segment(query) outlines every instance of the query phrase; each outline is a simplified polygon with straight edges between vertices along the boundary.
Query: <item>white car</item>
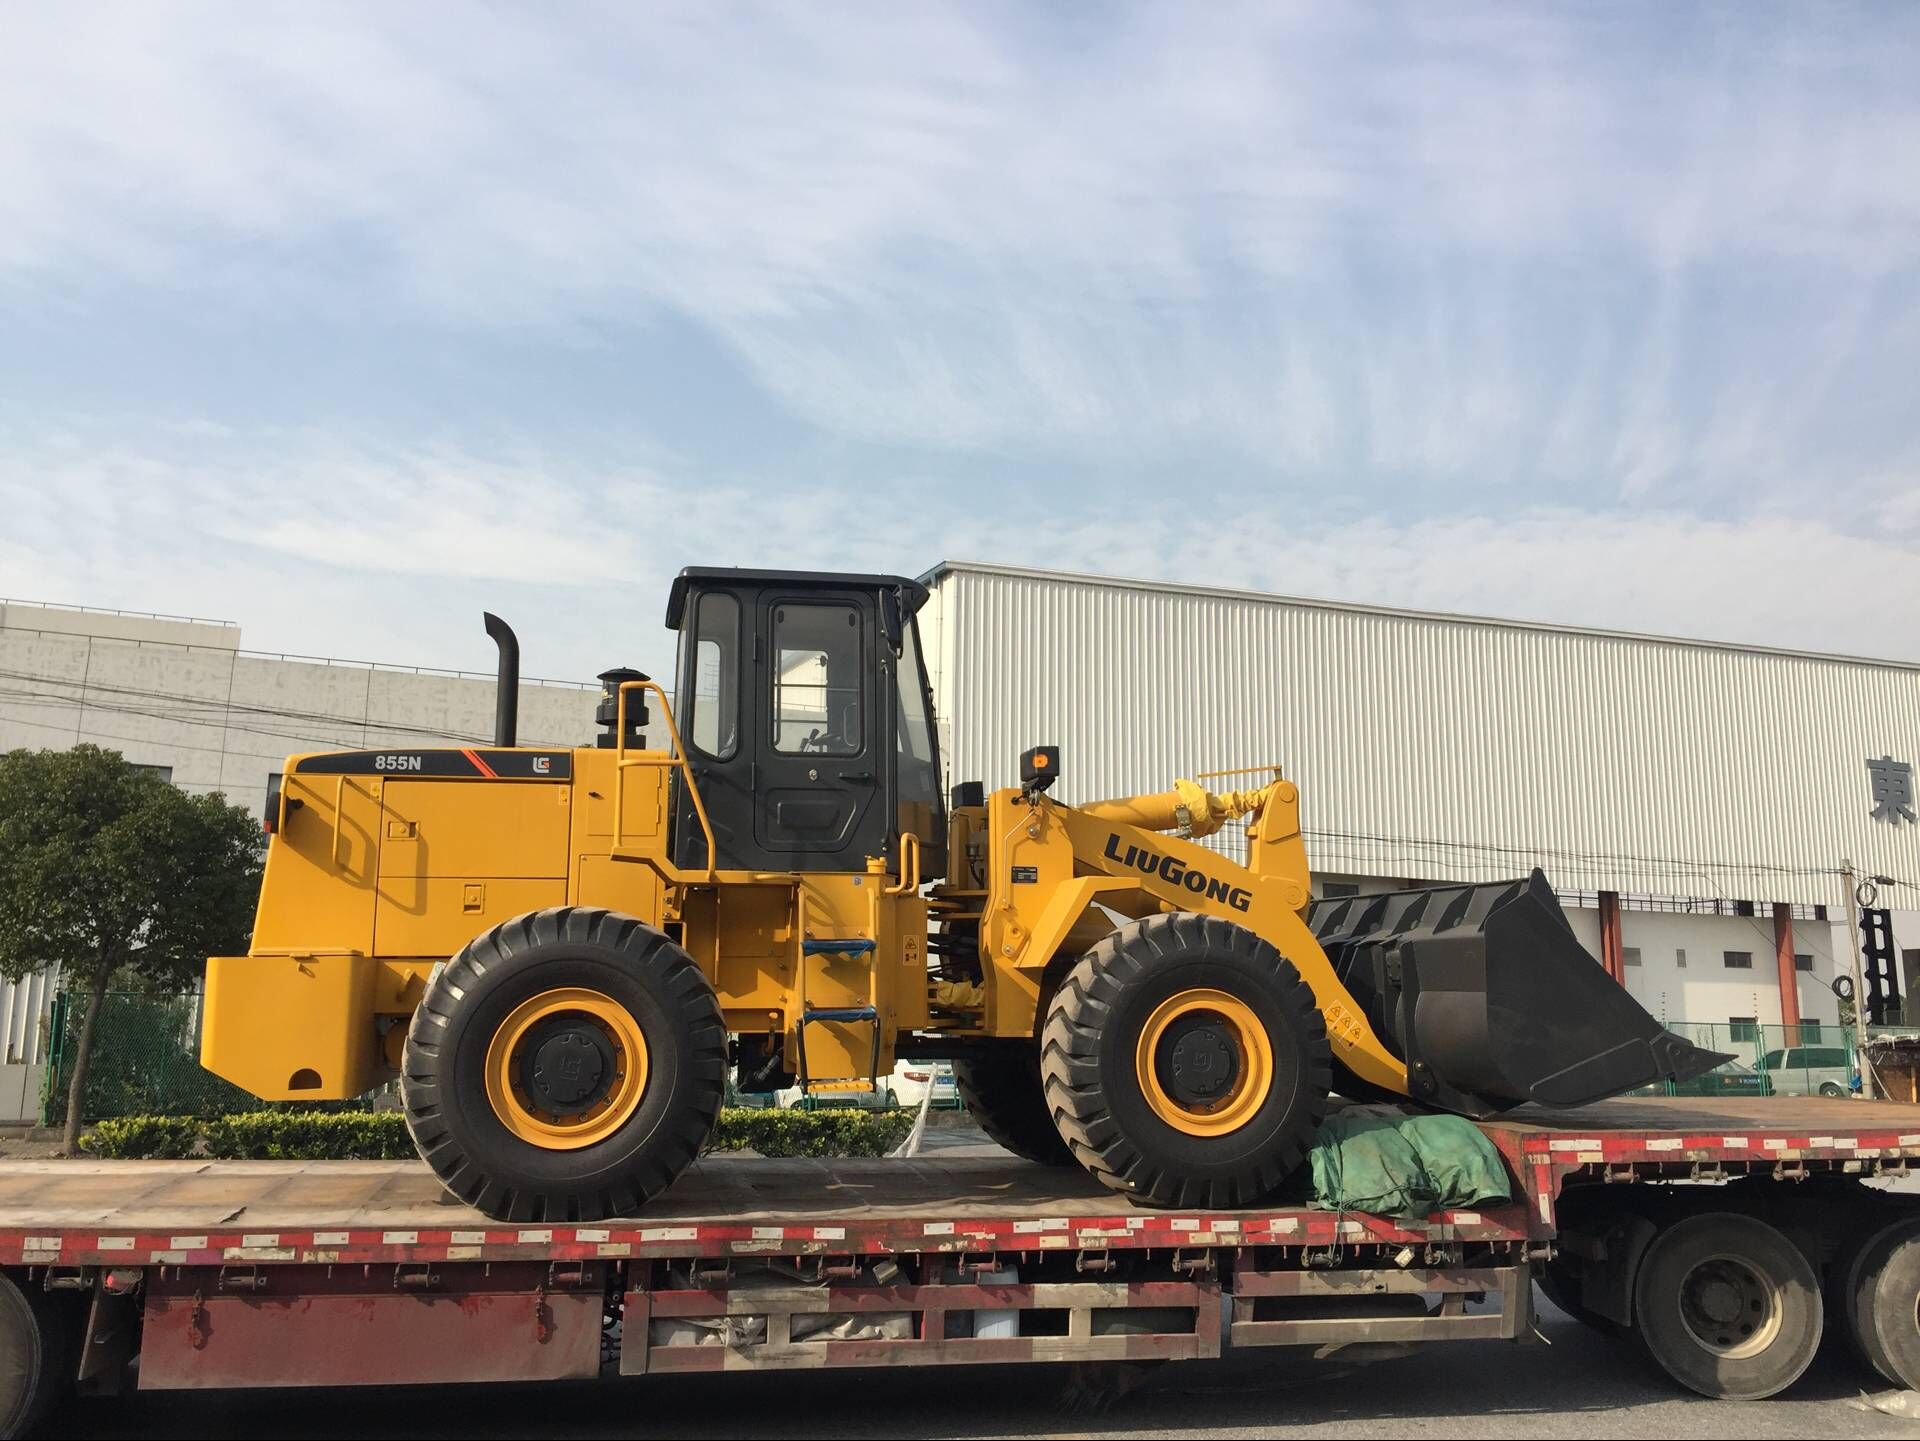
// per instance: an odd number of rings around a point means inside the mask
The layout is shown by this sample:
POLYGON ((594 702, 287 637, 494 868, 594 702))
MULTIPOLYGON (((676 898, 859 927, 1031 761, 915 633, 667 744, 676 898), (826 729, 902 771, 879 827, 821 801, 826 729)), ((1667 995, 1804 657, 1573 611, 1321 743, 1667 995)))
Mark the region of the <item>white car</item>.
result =
POLYGON ((919 1107, 931 1088, 931 1109, 958 1109, 961 1103, 951 1064, 944 1061, 902 1061, 896 1067, 890 1082, 899 1106, 911 1108, 919 1107))
POLYGON ((1767 1077, 1774 1095, 1816 1095, 1838 1097, 1850 1094, 1856 1076, 1846 1046, 1797 1046, 1768 1052, 1761 1057, 1759 1067, 1767 1077))
MULTIPOLYGON (((933 1109, 957 1109, 961 1104, 951 1065, 945 1062, 899 1061, 891 1074, 881 1079, 877 1092, 859 1091, 844 1092, 814 1091, 815 1104, 832 1104, 863 1109, 918 1108, 931 1087, 933 1109)), ((791 1108, 800 1102, 801 1092, 797 1086, 774 1092, 775 1104, 782 1108, 791 1108)))

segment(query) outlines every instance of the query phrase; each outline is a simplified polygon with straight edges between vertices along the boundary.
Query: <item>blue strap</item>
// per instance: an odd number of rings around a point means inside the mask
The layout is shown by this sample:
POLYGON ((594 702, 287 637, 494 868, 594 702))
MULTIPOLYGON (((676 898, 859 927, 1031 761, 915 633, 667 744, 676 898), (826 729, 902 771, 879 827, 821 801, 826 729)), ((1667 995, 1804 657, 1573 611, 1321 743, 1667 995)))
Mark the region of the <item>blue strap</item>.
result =
POLYGON ((846 955, 859 955, 869 953, 876 949, 876 941, 865 938, 841 940, 815 939, 803 940, 803 955, 839 954, 846 955))

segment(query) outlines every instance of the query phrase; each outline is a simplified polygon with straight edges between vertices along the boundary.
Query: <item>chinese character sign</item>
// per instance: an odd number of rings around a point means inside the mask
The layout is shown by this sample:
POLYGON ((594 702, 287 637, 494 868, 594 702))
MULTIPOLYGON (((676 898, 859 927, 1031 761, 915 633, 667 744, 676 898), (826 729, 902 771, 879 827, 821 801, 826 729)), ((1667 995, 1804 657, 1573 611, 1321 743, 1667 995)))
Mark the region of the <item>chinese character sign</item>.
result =
POLYGON ((1903 819, 1910 823, 1920 823, 1914 807, 1914 771, 1910 764, 1883 757, 1865 761, 1870 774, 1873 805, 1872 818, 1898 825, 1903 819))

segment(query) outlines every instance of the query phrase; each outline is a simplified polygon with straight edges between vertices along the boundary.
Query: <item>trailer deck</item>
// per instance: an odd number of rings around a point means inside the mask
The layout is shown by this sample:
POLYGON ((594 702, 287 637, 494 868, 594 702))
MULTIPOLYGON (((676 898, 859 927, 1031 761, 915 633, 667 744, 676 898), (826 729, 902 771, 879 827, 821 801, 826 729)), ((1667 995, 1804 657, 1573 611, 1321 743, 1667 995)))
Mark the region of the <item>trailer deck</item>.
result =
MULTIPOLYGON (((1512 1203, 1404 1219, 1279 1204, 1228 1212, 1138 1209, 1076 1168, 1049 1168, 973 1148, 910 1159, 804 1161, 708 1156, 640 1217, 584 1224, 515 1225, 491 1220, 454 1200, 419 1162, 48 1161, 0 1163, 0 1270, 44 1315, 79 1316, 82 1384, 109 1390, 134 1373, 141 1388, 381 1384, 800 1367, 1206 1358, 1233 1347, 1531 1337, 1533 1280, 1557 1282, 1556 1300, 1603 1323, 1635 1324, 1652 1299, 1639 1286, 1640 1260, 1663 1237, 1740 1213, 1792 1239, 1813 1274, 1871 1290, 1888 1258, 1862 1250, 1866 1237, 1920 1234, 1912 1201, 1858 1185, 1920 1161, 1920 1110, 1896 1104, 1786 1098, 1737 1101, 1629 1097, 1566 1113, 1516 1113, 1482 1124, 1516 1181, 1512 1203)), ((1696 1390, 1735 1384, 1726 1365, 1694 1377, 1682 1358, 1661 1363, 1696 1390)), ((1914 1298, 1894 1296, 1884 1315, 1914 1330, 1914 1298)))
POLYGON ((1218 1244, 1226 1237, 1268 1243, 1551 1240, 1556 1198, 1567 1176, 1623 1180, 1714 1179, 1757 1172, 1793 1179, 1820 1171, 1865 1175, 1900 1174, 1920 1158, 1920 1111, 1897 1103, 1791 1098, 1714 1101, 1658 1097, 1620 1099, 1570 1112, 1519 1111, 1482 1124, 1517 1180, 1514 1206, 1439 1212, 1419 1222, 1286 1204, 1227 1212, 1141 1209, 1077 1169, 1042 1167, 1007 1155, 823 1161, 714 1156, 701 1160, 641 1217, 582 1225, 521 1226, 493 1221, 456 1200, 418 1162, 132 1161, 0 1162, 0 1265, 196 1265, 551 1258, 893 1253, 1218 1244))

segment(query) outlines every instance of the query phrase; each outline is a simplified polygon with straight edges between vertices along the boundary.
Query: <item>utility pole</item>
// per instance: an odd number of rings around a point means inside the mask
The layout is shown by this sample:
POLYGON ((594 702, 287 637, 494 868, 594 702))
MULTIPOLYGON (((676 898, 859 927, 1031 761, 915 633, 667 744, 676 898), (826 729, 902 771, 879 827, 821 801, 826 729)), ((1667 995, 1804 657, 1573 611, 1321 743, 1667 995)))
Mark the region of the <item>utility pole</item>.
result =
POLYGON ((1874 1074, 1868 1058, 1867 1039, 1867 994, 1861 947, 1856 885, 1851 860, 1847 859, 1842 862, 1840 874, 1852 957, 1856 1043, 1862 1083, 1861 1095, 1863 1099, 1873 1100, 1877 1094, 1874 1074))

